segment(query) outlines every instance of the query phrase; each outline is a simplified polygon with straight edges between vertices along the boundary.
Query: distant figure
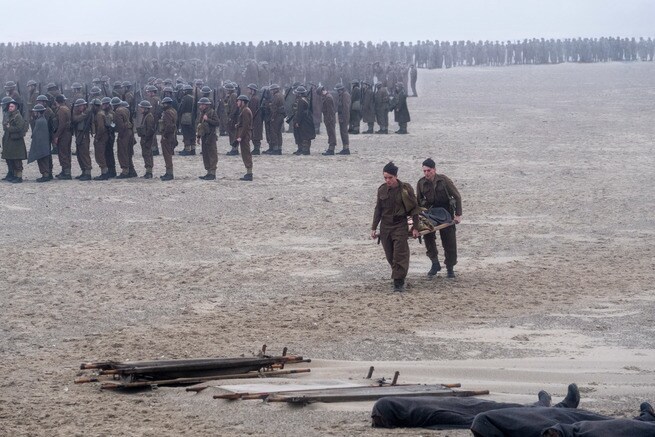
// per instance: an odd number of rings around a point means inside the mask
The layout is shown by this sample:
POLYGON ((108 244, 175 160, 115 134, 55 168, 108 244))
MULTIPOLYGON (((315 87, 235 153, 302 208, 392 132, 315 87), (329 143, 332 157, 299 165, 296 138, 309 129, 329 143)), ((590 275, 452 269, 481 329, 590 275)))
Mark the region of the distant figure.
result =
POLYGON ((410 83, 412 92, 412 96, 410 97, 418 97, 417 94, 416 88, 417 76, 417 69, 415 64, 411 64, 409 73, 410 75, 410 83))

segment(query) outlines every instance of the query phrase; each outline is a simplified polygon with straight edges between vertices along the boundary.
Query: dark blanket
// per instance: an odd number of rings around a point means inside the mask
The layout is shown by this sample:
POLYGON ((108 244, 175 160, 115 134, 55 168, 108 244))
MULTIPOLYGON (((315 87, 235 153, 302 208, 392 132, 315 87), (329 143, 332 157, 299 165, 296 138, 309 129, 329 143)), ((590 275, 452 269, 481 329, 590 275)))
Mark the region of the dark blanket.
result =
POLYGON ((615 418, 579 409, 565 408, 533 407, 535 408, 512 408, 490 411, 481 413, 476 416, 471 426, 471 430, 476 437, 540 437, 543 431, 559 424, 573 424, 584 421, 607 421, 615 418))
POLYGON ((388 397, 378 400, 374 405, 371 414, 376 427, 392 428, 403 427, 418 427, 436 429, 469 428, 473 422, 474 417, 479 413, 506 408, 527 408, 523 405, 514 403, 502 403, 475 398, 429 397, 388 397))
POLYGON ((35 120, 34 128, 32 130, 31 144, 28 157, 28 164, 42 158, 49 156, 51 152, 50 145, 50 133, 48 121, 42 116, 35 120))
POLYGON ((612 420, 592 421, 584 421, 571 424, 557 424, 543 431, 541 435, 563 437, 655 437, 655 422, 647 422, 629 419, 616 419, 612 420))

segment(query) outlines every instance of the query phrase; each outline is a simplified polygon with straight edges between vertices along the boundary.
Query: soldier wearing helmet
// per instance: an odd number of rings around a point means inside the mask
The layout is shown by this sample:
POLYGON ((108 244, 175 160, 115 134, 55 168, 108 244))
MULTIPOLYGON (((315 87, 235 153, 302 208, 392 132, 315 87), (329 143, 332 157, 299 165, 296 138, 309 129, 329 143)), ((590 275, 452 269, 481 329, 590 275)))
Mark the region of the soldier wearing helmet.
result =
POLYGON ((115 129, 117 140, 117 153, 119 165, 121 168, 121 173, 116 176, 117 179, 123 179, 137 177, 133 162, 133 147, 135 142, 132 123, 130 119, 130 112, 129 107, 123 105, 123 101, 118 97, 113 97, 110 103, 113 108, 115 129))
POLYGON ((82 85, 78 82, 74 82, 71 86, 72 92, 70 100, 73 104, 76 100, 85 98, 85 96, 82 90, 82 85))
POLYGON ((7 111, 7 115, 3 122, 2 159, 6 160, 8 168, 8 172, 4 179, 10 182, 17 183, 21 183, 22 179, 23 165, 22 160, 27 159, 27 153, 24 138, 27 128, 27 124, 20 113, 18 104, 13 98, 6 103, 7 111))
POLYGON ((297 96, 293 106, 293 113, 290 120, 294 130, 294 136, 299 149, 293 154, 298 155, 310 155, 311 141, 316 137, 313 118, 313 114, 310 107, 310 103, 307 96, 308 91, 304 86, 300 85, 295 88, 294 93, 297 96))
MULTIPOLYGON (((159 89, 153 85, 147 85, 146 88, 146 99, 151 103, 152 107, 151 112, 154 118, 156 126, 156 132, 160 131, 159 124, 161 117, 162 110, 160 100, 158 96, 159 89)), ((159 150, 157 138, 156 133, 152 140, 151 148, 152 150, 152 155, 155 156, 159 155, 159 150)))
POLYGON ((81 98, 76 100, 73 107, 72 122, 73 130, 75 134, 75 141, 77 153, 77 160, 82 172, 76 179, 86 181, 91 179, 92 164, 90 154, 90 135, 92 127, 93 117, 93 113, 87 102, 81 98))
POLYGON ((253 146, 252 155, 260 155, 261 151, 261 142, 263 138, 263 116, 260 106, 260 99, 257 93, 258 89, 257 84, 252 83, 247 86, 248 90, 247 90, 249 98, 248 106, 253 114, 253 119, 252 138, 253 146))
POLYGON ((153 160, 152 147, 153 137, 155 137, 156 131, 156 125, 154 116, 152 112, 154 106, 147 100, 142 100, 138 106, 142 115, 141 123, 137 128, 137 133, 140 138, 140 143, 142 151, 142 155, 144 160, 145 170, 144 179, 152 179, 153 160))
POLYGON ((223 98, 223 102, 227 119, 227 131, 231 148, 227 155, 232 156, 238 155, 238 143, 236 140, 236 126, 238 122, 239 113, 239 109, 237 105, 237 100, 236 87, 233 83, 229 82, 224 85, 226 93, 225 97, 223 98))
POLYGON ((6 96, 11 97, 14 101, 17 106, 19 111, 22 112, 23 108, 23 100, 20 94, 17 90, 17 86, 16 82, 12 81, 7 81, 4 87, 6 96))
POLYGON ((92 179, 99 181, 105 181, 110 179, 108 163, 106 157, 106 150, 108 146, 109 138, 109 132, 107 116, 106 112, 103 109, 103 105, 110 102, 103 103, 104 100, 109 98, 106 97, 101 100, 99 99, 93 99, 92 104, 92 109, 94 116, 94 121, 93 125, 94 131, 94 139, 93 143, 95 160, 101 171, 101 175, 95 177, 92 179))
POLYGON ((253 181, 253 162, 250 147, 250 142, 253 118, 253 114, 248 105, 250 98, 245 95, 240 95, 237 99, 237 106, 239 110, 239 113, 236 126, 236 141, 239 145, 243 162, 246 169, 246 174, 239 180, 246 181, 253 181))
POLYGON ((101 100, 101 106, 102 110, 105 114, 106 119, 105 121, 109 137, 107 142, 107 146, 105 150, 105 158, 107 163, 109 179, 117 177, 116 166, 116 161, 114 151, 114 145, 116 137, 116 131, 115 129, 113 105, 111 105, 112 98, 108 97, 103 97, 101 100))
POLYGON ((52 157, 50 148, 51 140, 51 129, 48 121, 44 116, 46 107, 40 103, 37 103, 32 110, 32 117, 34 120, 34 124, 32 128, 31 142, 28 157, 28 164, 37 160, 39 171, 42 176, 35 181, 42 183, 52 180, 52 157))
POLYGON ((271 148, 270 150, 263 153, 274 155, 281 155, 282 143, 283 145, 282 134, 283 126, 286 114, 284 98, 280 91, 280 87, 276 84, 272 84, 269 88, 271 95, 269 107, 268 109, 270 114, 271 148))
POLYGON ((336 116, 335 118, 336 111, 334 99, 331 93, 321 85, 318 90, 322 100, 322 109, 323 121, 325 125, 328 138, 328 149, 321 155, 327 156, 334 155, 337 143, 336 134, 336 116))
POLYGON ((196 103, 193 97, 193 87, 187 84, 182 87, 183 93, 179 107, 179 122, 181 129, 183 138, 184 150, 178 154, 182 156, 196 155, 195 144, 195 127, 193 118, 194 114, 194 110, 196 103))
POLYGON ((68 180, 72 179, 71 172, 71 163, 72 157, 71 153, 72 135, 70 127, 71 125, 71 110, 66 104, 66 97, 61 94, 55 98, 54 107, 54 116, 57 121, 52 140, 53 148, 57 148, 58 152, 59 162, 62 171, 54 177, 61 180, 68 180))
POLYGON ((220 123, 219 117, 216 112, 212 107, 211 102, 208 98, 204 97, 198 101, 198 122, 196 128, 196 135, 197 141, 201 143, 201 147, 204 167, 207 172, 206 176, 201 176, 200 179, 207 180, 215 180, 218 156, 217 145, 217 139, 216 130, 220 123))
POLYGON ((115 81, 113 85, 112 92, 112 97, 115 97, 122 98, 123 94, 123 83, 120 81, 115 81))
POLYGON ((350 155, 349 144, 349 134, 348 129, 350 122, 351 97, 349 92, 348 92, 343 84, 338 84, 335 89, 338 93, 337 104, 337 108, 339 128, 342 145, 342 150, 337 154, 344 155, 350 155))
POLYGON ((163 98, 161 102, 163 106, 162 118, 162 137, 161 141, 163 157, 165 162, 165 166, 166 170, 164 175, 160 176, 161 181, 166 181, 174 179, 173 168, 173 160, 174 150, 177 145, 177 112, 173 106, 174 100, 169 96, 163 98))
POLYGON ((27 111, 31 111, 36 104, 36 97, 40 94, 37 88, 37 82, 33 80, 29 80, 27 83, 27 111))

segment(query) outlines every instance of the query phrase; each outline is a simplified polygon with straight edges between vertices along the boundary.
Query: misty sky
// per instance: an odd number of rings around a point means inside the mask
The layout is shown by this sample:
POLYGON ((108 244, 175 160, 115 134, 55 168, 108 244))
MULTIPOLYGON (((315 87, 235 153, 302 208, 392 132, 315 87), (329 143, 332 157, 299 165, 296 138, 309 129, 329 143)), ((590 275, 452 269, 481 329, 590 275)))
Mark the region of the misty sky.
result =
POLYGON ((367 41, 468 40, 511 40, 532 37, 558 38, 583 36, 654 36, 655 0, 423 0, 361 0, 301 1, 297 0, 265 1, 256 0, 227 2, 218 0, 175 1, 165 0, 153 2, 119 0, 87 2, 76 0, 33 0, 21 3, 7 0, 0 0, 0 10, 7 11, 11 4, 12 13, 0 25, 0 42, 36 41, 44 42, 107 41, 196 41, 200 42, 280 40, 285 41, 367 41), (52 25, 51 19, 58 15, 63 18, 61 27, 52 25), (74 16, 81 24, 74 28, 69 23, 74 16), (47 25, 37 27, 40 15, 47 21, 47 25))

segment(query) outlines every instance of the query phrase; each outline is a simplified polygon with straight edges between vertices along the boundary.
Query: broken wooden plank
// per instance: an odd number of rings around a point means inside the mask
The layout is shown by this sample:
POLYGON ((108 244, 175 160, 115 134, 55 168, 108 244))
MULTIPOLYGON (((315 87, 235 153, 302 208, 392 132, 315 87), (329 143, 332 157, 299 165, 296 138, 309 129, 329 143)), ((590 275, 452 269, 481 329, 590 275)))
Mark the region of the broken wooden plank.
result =
POLYGON ((132 382, 110 381, 105 381, 101 386, 102 389, 124 389, 139 388, 157 386, 183 385, 196 384, 208 381, 226 379, 262 378, 299 373, 307 373, 311 371, 310 369, 290 369, 288 370, 277 370, 262 372, 251 372, 240 374, 218 375, 202 377, 177 378, 165 380, 137 381, 132 382))
POLYGON ((487 390, 481 391, 455 391, 443 385, 440 384, 436 385, 404 385, 358 388, 350 388, 303 391, 276 394, 272 394, 266 398, 268 402, 279 402, 298 403, 303 404, 315 402, 347 402, 376 400, 388 396, 458 396, 456 397, 483 395, 489 394, 487 390))

